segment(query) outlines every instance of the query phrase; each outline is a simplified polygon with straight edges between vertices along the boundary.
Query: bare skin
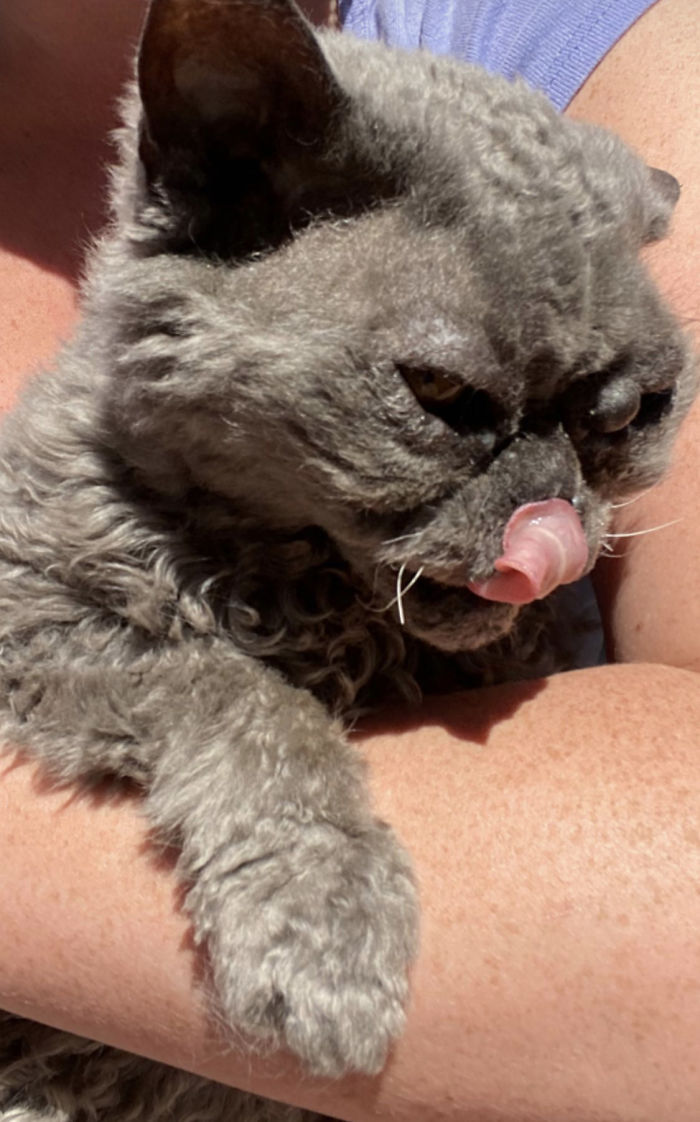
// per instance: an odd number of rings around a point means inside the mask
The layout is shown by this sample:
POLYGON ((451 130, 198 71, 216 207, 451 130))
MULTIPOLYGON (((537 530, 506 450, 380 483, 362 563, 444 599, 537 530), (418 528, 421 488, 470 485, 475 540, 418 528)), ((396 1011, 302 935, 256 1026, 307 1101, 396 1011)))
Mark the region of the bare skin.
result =
POLYGON ((308 1080, 286 1056, 263 1061, 224 1051, 209 1027, 197 987, 199 969, 168 863, 156 859, 135 806, 129 801, 97 805, 68 793, 36 791, 33 768, 9 768, 0 783, 5 876, 0 881, 0 994, 13 1010, 276 1097, 356 1120, 392 1115, 399 1120, 624 1119, 633 1122, 697 1122, 700 1086, 696 1047, 700 1008, 700 830, 700 765, 693 740, 700 723, 700 680, 686 671, 628 666, 560 676, 543 687, 517 687, 432 703, 411 726, 397 724, 365 741, 377 811, 395 824, 414 855, 423 908, 421 953, 414 973, 408 1026, 383 1074, 377 1079, 350 1078, 334 1084, 308 1080), (674 711, 674 733, 669 734, 666 711, 674 711))
MULTIPOLYGON (((648 250, 648 262, 663 291, 698 346, 700 342, 700 299, 697 282, 700 240, 700 77, 697 62, 700 40, 696 0, 660 0, 639 20, 596 70, 571 104, 570 115, 611 127, 641 153, 650 165, 670 169, 683 187, 669 238, 648 250)), ((700 670, 700 567, 697 563, 700 532, 693 514, 700 508, 700 474, 696 465, 700 443, 700 404, 685 424, 676 452, 673 470, 648 496, 620 512, 616 532, 635 533, 676 520, 675 524, 644 536, 619 540, 616 552, 625 554, 622 564, 601 563, 598 575, 608 613, 608 631, 613 654, 619 661, 650 661, 700 670)))
MULTIPOLYGON (((700 765, 697 753, 700 692, 698 639, 697 496, 700 413, 688 422, 670 481, 626 511, 622 531, 686 516, 678 528, 639 538, 616 570, 603 571, 611 643, 619 657, 647 664, 605 667, 532 684, 433 701, 419 715, 390 717, 361 737, 378 813, 393 823, 415 857, 423 908, 422 946, 414 973, 407 1030, 382 1076, 327 1085, 308 1080, 284 1055, 263 1061, 223 1051, 209 1027, 198 988, 201 966, 190 939, 170 861, 152 848, 134 798, 97 802, 44 788, 34 766, 9 761, 0 776, 0 917, 0 1006, 284 1099, 357 1121, 392 1114, 401 1119, 457 1118, 471 1122, 604 1119, 697 1122, 700 1098, 697 1027, 700 1022, 700 765)), ((9 149, 9 121, 0 118, 0 142, 17 156, 0 184, 1 308, 19 324, 5 351, 7 403, 19 381, 15 373, 46 359, 74 320, 75 257, 41 251, 29 221, 23 222, 21 183, 35 182, 29 163, 43 148, 42 122, 50 104, 55 137, 72 122, 71 98, 86 106, 81 143, 97 165, 115 72, 88 44, 112 25, 106 57, 136 31, 141 0, 106 0, 98 21, 90 0, 71 0, 70 29, 56 19, 51 48, 72 69, 63 104, 40 82, 25 110, 35 132, 9 149)), ((656 273, 683 317, 699 316, 694 280, 700 215, 695 0, 660 0, 604 61, 576 99, 572 112, 612 124, 653 163, 673 169, 685 185, 672 242, 653 250, 656 273)), ((68 208, 49 208, 54 246, 72 245, 96 219, 94 169, 86 177, 61 169, 68 208)), ((51 0, 5 0, 3 16, 18 35, 49 10, 59 11, 51 0)), ((0 76, 0 106, 12 105, 9 85, 19 72, 10 68, 0 76)))
POLYGON ((90 237, 104 221, 105 163, 111 156, 106 137, 118 122, 113 103, 129 71, 128 44, 136 39, 144 6, 141 0, 104 0, 98 5, 85 0, 9 0, 2 8, 0 147, 4 155, 0 172, 0 313, 0 407, 8 408, 27 374, 41 364, 49 364, 61 342, 69 336, 77 321, 77 287, 81 262, 90 237))

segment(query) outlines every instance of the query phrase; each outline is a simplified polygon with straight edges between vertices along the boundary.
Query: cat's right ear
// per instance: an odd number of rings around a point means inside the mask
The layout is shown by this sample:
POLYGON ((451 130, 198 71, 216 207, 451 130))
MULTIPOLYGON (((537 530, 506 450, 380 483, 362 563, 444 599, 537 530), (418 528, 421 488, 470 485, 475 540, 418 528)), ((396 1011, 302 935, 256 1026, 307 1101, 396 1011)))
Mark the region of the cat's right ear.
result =
POLYGON ((173 248, 196 247, 219 254, 237 256, 279 242, 285 235, 300 192, 322 174, 325 153, 346 103, 311 29, 290 0, 150 0, 138 59, 138 79, 143 109, 139 150, 150 198, 164 205, 173 248))
POLYGON ((659 240, 664 237, 667 232, 671 216, 679 198, 681 189, 677 179, 669 173, 661 169, 649 166, 647 170, 648 178, 648 195, 644 242, 649 243, 659 240))

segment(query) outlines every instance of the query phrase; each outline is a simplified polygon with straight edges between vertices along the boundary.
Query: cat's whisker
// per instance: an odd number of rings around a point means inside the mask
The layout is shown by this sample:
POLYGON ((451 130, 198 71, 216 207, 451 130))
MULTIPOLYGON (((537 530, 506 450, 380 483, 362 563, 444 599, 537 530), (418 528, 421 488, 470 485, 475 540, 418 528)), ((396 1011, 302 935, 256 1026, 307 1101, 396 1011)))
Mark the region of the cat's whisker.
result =
POLYGON ((682 518, 677 518, 662 524, 636 531, 605 534, 607 539, 613 539, 630 538, 640 536, 644 536, 673 526, 681 522, 682 518))
POLYGON ((395 605, 396 605, 401 626, 405 626, 405 614, 403 606, 403 598, 416 583, 422 574, 424 567, 421 566, 413 575, 405 588, 402 585, 403 577, 407 564, 403 563, 398 570, 396 582, 396 594, 394 598, 386 604, 382 611, 385 612, 395 605))
POLYGON ((624 559, 625 554, 614 553, 612 542, 621 539, 632 538, 642 536, 668 528, 679 523, 683 520, 679 518, 659 525, 636 531, 613 533, 606 534, 601 544, 601 554, 607 559, 624 559))
POLYGON ((402 627, 405 625, 405 615, 403 607, 403 593, 401 585, 406 566, 404 562, 401 566, 397 575, 396 586, 396 601, 399 620, 402 627))
POLYGON ((410 533, 402 535, 383 541, 382 544, 384 546, 390 545, 398 542, 405 541, 418 536, 422 531, 415 531, 410 533))
POLYGON ((401 626, 405 626, 405 615, 403 607, 403 598, 414 585, 420 577, 423 571, 423 566, 418 569, 404 589, 400 587, 402 577, 406 567, 404 563, 400 569, 397 578, 397 609, 401 626))
POLYGON ((376 602, 380 573, 383 567, 382 565, 378 564, 374 567, 370 596, 369 600, 364 600, 358 597, 358 602, 369 611, 375 613, 382 614, 392 606, 395 600, 392 600, 389 604, 379 605, 376 602))
POLYGON ((655 484, 633 496, 632 498, 619 503, 614 503, 610 505, 610 509, 615 510, 621 509, 637 502, 643 498, 656 488, 659 484, 655 484))

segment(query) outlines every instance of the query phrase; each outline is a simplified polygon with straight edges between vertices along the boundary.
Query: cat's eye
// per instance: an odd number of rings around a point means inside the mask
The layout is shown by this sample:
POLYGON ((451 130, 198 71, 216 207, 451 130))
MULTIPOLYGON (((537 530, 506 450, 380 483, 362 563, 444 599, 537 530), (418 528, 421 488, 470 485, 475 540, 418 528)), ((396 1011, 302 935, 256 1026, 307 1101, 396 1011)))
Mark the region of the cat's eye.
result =
POLYGON ((634 428, 658 423, 671 409, 675 396, 675 387, 669 387, 662 390, 642 394, 640 406, 636 416, 631 423, 634 428))
POLYGON ((504 421, 504 412, 501 406, 485 391, 466 384, 455 375, 438 370, 401 365, 397 368, 417 400, 425 411, 439 418, 459 435, 474 435, 479 437, 481 443, 491 448, 495 445, 504 421))
POLYGON ((419 402, 427 407, 434 404, 444 404, 456 401, 465 389, 464 383, 455 377, 439 370, 405 367, 401 366, 400 370, 402 375, 419 402))
POLYGON ((605 385, 599 395, 596 406, 589 411, 590 425, 593 430, 602 434, 612 434, 624 431, 629 428, 640 429, 659 422, 670 409, 674 398, 674 387, 667 387, 656 391, 640 392, 639 388, 630 381, 623 380, 605 385))
POLYGON ((618 378, 607 383, 600 389, 596 403, 589 411, 590 426, 593 430, 602 434, 610 434, 622 431, 638 416, 642 399, 640 390, 633 380, 626 378, 618 378))

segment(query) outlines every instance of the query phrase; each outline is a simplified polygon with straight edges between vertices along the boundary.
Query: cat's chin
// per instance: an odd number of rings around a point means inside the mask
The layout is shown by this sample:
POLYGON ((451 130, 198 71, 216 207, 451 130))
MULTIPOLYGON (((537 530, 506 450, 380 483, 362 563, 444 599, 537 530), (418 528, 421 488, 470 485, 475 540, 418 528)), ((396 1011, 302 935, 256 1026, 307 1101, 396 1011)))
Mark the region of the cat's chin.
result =
POLYGON ((458 588, 423 577, 402 598, 403 627, 412 636, 446 653, 476 650, 506 635, 513 627, 519 611, 518 606, 487 601, 464 588, 458 588))

